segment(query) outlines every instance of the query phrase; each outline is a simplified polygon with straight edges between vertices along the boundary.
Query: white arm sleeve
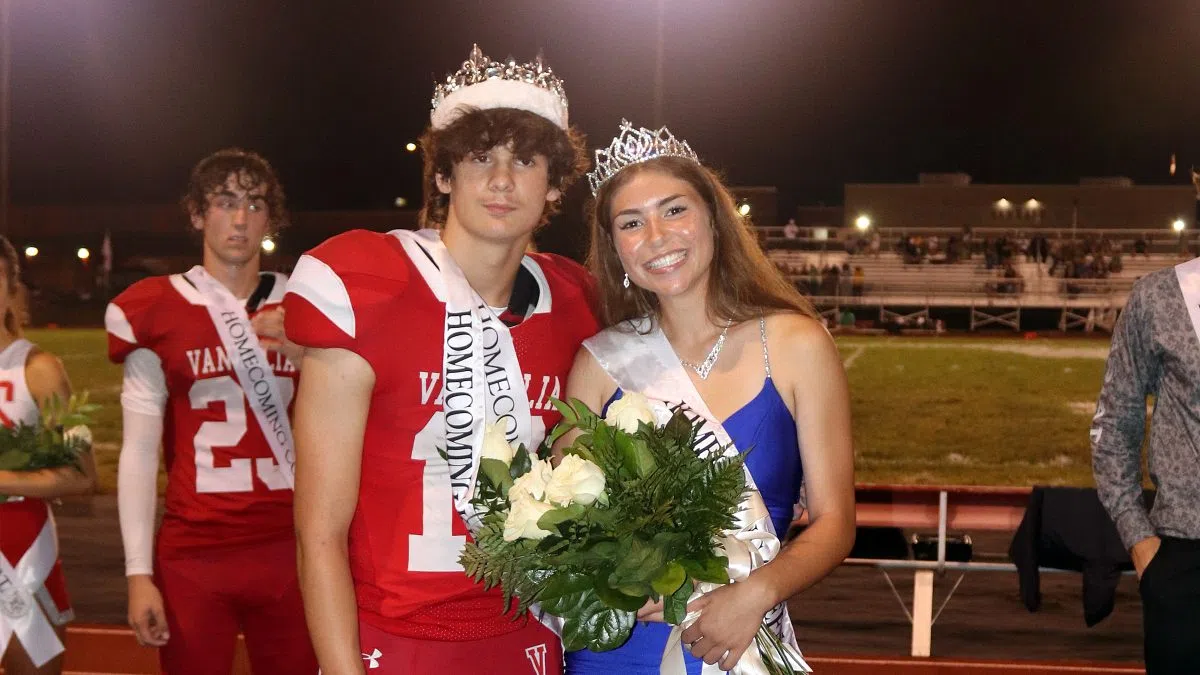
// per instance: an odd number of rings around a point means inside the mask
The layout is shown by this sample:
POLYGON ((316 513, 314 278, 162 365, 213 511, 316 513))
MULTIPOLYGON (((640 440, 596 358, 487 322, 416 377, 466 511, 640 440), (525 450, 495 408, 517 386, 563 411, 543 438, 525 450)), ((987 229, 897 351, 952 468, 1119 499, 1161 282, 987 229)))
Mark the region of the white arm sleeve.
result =
POLYGON ((167 393, 165 377, 160 360, 151 350, 135 349, 125 360, 123 385, 121 398, 123 414, 123 440, 119 458, 118 479, 118 504, 120 525, 125 554, 127 576, 153 573, 153 546, 157 498, 157 475, 167 393))

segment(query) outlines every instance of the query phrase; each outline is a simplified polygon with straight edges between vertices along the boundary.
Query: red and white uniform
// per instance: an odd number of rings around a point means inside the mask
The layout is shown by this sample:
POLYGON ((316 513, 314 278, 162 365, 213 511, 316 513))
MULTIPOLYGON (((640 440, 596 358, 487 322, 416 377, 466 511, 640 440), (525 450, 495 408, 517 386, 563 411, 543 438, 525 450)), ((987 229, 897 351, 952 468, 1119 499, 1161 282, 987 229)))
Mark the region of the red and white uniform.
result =
MULTIPOLYGON (((164 516, 155 541, 153 574, 163 596, 170 632, 168 643, 160 652, 164 670, 173 674, 228 671, 239 631, 244 633, 255 672, 310 673, 316 670, 299 597, 292 512, 292 494, 245 394, 209 314, 204 296, 181 274, 141 280, 115 298, 106 312, 109 358, 126 365, 122 399, 126 424, 118 491, 153 488, 157 457, 154 446, 130 431, 131 423, 161 420, 161 441, 168 475, 164 516), (152 463, 126 484, 127 465, 141 460, 148 446, 152 463)), ((149 541, 142 541, 154 509, 127 507, 129 494, 119 494, 128 574, 149 574, 149 541)), ((266 357, 289 411, 300 372, 282 353, 267 350, 266 357)), ((283 274, 263 273, 250 315, 280 305, 287 280, 283 274)))
MULTIPOLYGON (((106 316, 110 360, 120 365, 133 350, 146 348, 159 358, 165 378, 166 396, 162 445, 168 476, 165 516, 157 537, 159 549, 173 551, 249 544, 292 538, 292 492, 279 477, 279 468, 247 401, 201 296, 182 275, 146 278, 130 287, 113 300, 106 316)), ((290 407, 299 370, 279 352, 267 351, 283 397, 290 407)), ((274 287, 258 311, 279 304, 287 278, 278 274, 274 287)))
MULTIPOLYGON (((445 305, 438 301, 394 235, 354 230, 333 238, 303 256, 292 274, 285 303, 288 339, 310 347, 347 349, 367 360, 376 378, 363 440, 360 493, 349 533, 349 560, 362 624, 399 638, 455 642, 481 640, 524 630, 528 621, 506 617, 499 588, 486 591, 460 571, 434 571, 457 568, 457 559, 429 561, 428 551, 445 549, 431 546, 415 556, 424 543, 468 534, 449 497, 447 468, 437 449, 445 445, 441 402, 445 305), (431 495, 444 495, 444 503, 431 502, 431 495)), ((518 281, 536 285, 537 299, 531 310, 510 330, 525 383, 537 440, 560 419, 549 398, 563 396, 566 378, 582 340, 596 333, 598 326, 591 308, 591 280, 580 265, 559 256, 538 254, 525 257, 518 281)), ((372 653, 364 632, 363 653, 372 653)))
MULTIPOLYGON (((27 385, 25 373, 26 361, 36 346, 27 340, 18 339, 0 352, 0 423, 8 427, 23 425, 33 426, 40 424, 40 410, 27 385)), ((9 497, 7 502, 0 498, 0 552, 11 565, 16 566, 46 525, 54 527, 51 509, 45 500, 9 497)), ((42 588, 35 595, 52 623, 59 626, 74 618, 60 559, 56 561, 42 588)))

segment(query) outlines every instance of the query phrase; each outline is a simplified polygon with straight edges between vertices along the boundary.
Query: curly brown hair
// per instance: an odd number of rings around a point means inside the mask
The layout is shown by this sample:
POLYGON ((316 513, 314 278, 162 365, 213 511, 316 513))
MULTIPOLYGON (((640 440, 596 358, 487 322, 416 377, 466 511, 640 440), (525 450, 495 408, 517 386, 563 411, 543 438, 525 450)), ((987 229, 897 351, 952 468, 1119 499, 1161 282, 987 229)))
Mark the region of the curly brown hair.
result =
POLYGON ((284 189, 271 164, 259 154, 238 148, 226 148, 213 153, 199 161, 192 170, 186 192, 181 199, 181 205, 189 218, 202 217, 209 207, 211 197, 223 188, 230 176, 235 176, 239 187, 247 191, 265 186, 264 198, 266 202, 271 232, 276 232, 287 224, 287 215, 284 189))
POLYGON ((614 326, 626 320, 646 316, 656 319, 659 305, 655 294, 634 285, 624 289, 622 282, 625 273, 614 244, 612 204, 614 195, 637 174, 648 171, 661 172, 687 182, 701 198, 707 209, 714 234, 713 257, 707 297, 710 318, 717 322, 728 320, 738 322, 757 318, 764 313, 794 312, 815 318, 819 317, 810 302, 791 284, 769 260, 759 245, 750 220, 738 214, 735 199, 713 171, 690 160, 677 157, 661 157, 625 168, 601 187, 591 204, 589 219, 590 239, 588 266, 596 280, 600 318, 605 326, 614 326))
MULTIPOLYGON (((428 128, 418 141, 424 157, 423 186, 424 205, 420 215, 422 227, 438 228, 445 225, 451 198, 438 189, 437 176, 451 177, 454 165, 470 155, 487 151, 494 147, 511 143, 514 154, 523 160, 540 154, 548 159, 548 184, 563 193, 589 168, 584 135, 572 126, 564 130, 537 114, 513 108, 469 109, 443 129, 428 128)), ((547 202, 538 225, 544 225, 560 208, 559 201, 547 202)))
POLYGON ((9 298, 6 311, 3 318, 4 327, 10 334, 18 337, 22 336, 23 328, 29 322, 28 293, 26 287, 21 280, 19 259, 16 249, 6 237, 0 235, 0 263, 7 286, 9 298))

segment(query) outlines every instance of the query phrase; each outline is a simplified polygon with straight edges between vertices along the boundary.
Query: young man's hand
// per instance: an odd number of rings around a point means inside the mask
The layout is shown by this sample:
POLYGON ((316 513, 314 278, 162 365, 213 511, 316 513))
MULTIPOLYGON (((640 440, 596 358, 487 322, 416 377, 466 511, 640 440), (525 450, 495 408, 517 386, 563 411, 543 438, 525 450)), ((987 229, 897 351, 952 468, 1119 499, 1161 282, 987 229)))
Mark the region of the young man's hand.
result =
POLYGON ((251 324, 264 349, 271 349, 280 352, 291 361, 298 368, 304 355, 304 348, 288 340, 284 330, 285 313, 282 306, 257 313, 251 320, 251 324))
POLYGON ((166 644, 169 638, 169 634, 162 595, 149 575, 133 575, 128 578, 128 622, 133 629, 139 644, 145 646, 160 647, 166 644))

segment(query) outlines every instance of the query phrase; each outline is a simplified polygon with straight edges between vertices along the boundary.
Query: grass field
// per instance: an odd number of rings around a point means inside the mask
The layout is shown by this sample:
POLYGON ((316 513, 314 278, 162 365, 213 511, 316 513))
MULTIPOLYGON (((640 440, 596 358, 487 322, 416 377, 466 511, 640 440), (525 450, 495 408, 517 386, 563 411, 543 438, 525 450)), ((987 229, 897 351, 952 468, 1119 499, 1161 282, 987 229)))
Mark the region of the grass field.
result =
POLYGON ((859 482, 1002 485, 1092 485, 1088 429, 1102 380, 1108 342, 1094 339, 1047 339, 1035 340, 963 338, 900 338, 878 337, 839 339, 851 390, 858 478, 859 482))
MULTIPOLYGON (((863 482, 1001 485, 1091 485, 1088 428, 1103 373, 1107 342, 1095 339, 1019 339, 854 337, 838 339, 847 369, 852 394, 858 481, 863 482)), ((103 406, 94 428, 102 492, 114 492, 120 436, 120 368, 106 362, 104 333, 99 330, 35 330, 28 337, 62 357, 77 391, 89 390, 93 400, 103 406)))

